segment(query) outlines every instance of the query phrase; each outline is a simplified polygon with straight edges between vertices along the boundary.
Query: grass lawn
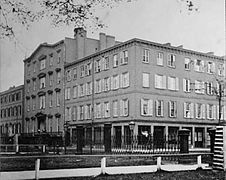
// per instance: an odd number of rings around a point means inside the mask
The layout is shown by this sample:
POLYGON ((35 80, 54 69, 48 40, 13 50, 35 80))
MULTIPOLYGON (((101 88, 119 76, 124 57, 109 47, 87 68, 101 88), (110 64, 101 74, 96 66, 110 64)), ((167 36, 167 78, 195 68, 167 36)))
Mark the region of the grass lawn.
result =
POLYGON ((221 171, 217 172, 212 171, 208 170, 209 171, 203 170, 199 170, 197 171, 192 171, 172 172, 163 172, 149 173, 137 174, 117 175, 103 175, 95 177, 87 177, 67 178, 60 178, 56 180, 59 180, 105 180, 141 180, 139 179, 144 180, 225 180, 226 178, 226 172, 221 171))

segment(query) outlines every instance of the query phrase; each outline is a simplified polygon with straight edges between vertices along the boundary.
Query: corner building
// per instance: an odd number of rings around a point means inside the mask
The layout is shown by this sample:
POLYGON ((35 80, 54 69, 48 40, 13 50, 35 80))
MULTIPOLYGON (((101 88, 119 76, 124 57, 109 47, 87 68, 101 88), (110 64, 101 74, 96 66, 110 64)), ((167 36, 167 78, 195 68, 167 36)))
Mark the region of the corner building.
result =
MULTIPOLYGON (((208 129, 213 127, 218 124, 219 112, 218 102, 214 93, 219 86, 216 79, 224 80, 225 72, 224 59, 209 53, 203 53, 185 49, 181 46, 175 47, 168 44, 161 44, 138 39, 133 39, 118 44, 74 61, 65 65, 65 120, 69 126, 72 144, 76 144, 76 129, 82 126, 84 139, 88 139, 91 135, 91 128, 93 128, 93 139, 94 143, 98 143, 104 136, 103 130, 105 124, 111 124, 111 134, 115 137, 116 142, 123 143, 121 138, 130 136, 129 122, 135 122, 134 135, 141 135, 145 132, 151 133, 155 139, 169 138, 177 133, 179 129, 185 128, 190 130, 189 143, 191 147, 207 147, 210 143, 208 129), (92 105, 94 105, 94 112, 92 115, 92 105)), ((226 119, 226 109, 223 102, 221 120, 226 119)))
POLYGON ((24 91, 24 87, 25 86, 21 85, 16 87, 14 86, 5 91, 0 93, 1 104, 0 107, 1 112, 0 125, 0 131, 1 143, 9 143, 13 143, 13 139, 11 139, 11 142, 9 142, 9 138, 13 138, 16 134, 20 134, 22 132, 23 114, 23 103, 24 91))
POLYGON ((37 49, 27 58, 24 61, 24 89, 25 93, 24 102, 24 133, 30 134, 39 133, 48 133, 54 135, 63 135, 65 120, 64 111, 65 107, 64 94, 64 90, 65 86, 64 81, 64 66, 65 64, 95 53, 101 49, 115 45, 114 37, 108 36, 101 34, 101 39, 99 40, 88 38, 86 36, 86 31, 81 28, 76 28, 74 31, 74 38, 66 38, 54 44, 50 44, 44 43, 39 45, 37 49), (102 42, 102 35, 106 38, 104 42, 102 42))

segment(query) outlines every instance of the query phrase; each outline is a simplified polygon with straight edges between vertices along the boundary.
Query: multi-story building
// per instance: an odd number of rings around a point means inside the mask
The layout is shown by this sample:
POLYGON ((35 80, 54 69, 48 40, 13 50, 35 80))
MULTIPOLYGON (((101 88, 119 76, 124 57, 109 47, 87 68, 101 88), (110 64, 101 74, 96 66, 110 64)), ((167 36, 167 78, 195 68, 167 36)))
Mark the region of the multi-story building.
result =
POLYGON ((0 127, 0 134, 2 138, 5 137, 12 137, 16 134, 20 134, 22 132, 22 128, 23 110, 23 105, 24 87, 25 86, 21 85, 16 87, 15 86, 11 87, 7 90, 3 92, 0 93, 1 104, 0 107, 1 112, 0 127))
POLYGON ((103 34, 100 35, 100 40, 92 39, 86 37, 86 31, 81 28, 76 28, 74 31, 74 38, 66 38, 54 44, 48 44, 46 43, 40 44, 38 48, 29 57, 24 60, 24 78, 25 102, 24 115, 25 113, 24 132, 27 133, 44 132, 62 134, 64 126, 64 64, 77 60, 101 50, 107 47, 114 46, 116 43, 114 37, 103 34))
MULTIPOLYGON (((119 143, 122 137, 130 134, 129 124, 132 120, 135 124, 134 135, 141 135, 145 132, 153 134, 154 138, 168 137, 177 133, 179 129, 185 128, 190 130, 189 142, 191 147, 206 147, 209 143, 208 129, 214 126, 218 123, 219 113, 219 108, 216 96, 219 86, 218 81, 224 79, 225 73, 224 58, 213 55, 213 53, 203 53, 185 49, 181 46, 175 47, 168 44, 161 44, 138 39, 133 39, 102 50, 92 54, 83 58, 79 58, 72 62, 65 65, 65 119, 70 128, 72 143, 76 143, 76 127, 83 127, 83 137, 91 137, 91 128, 93 128, 93 136, 94 141, 98 141, 104 136, 103 129, 105 124, 111 124, 111 132, 119 143), (94 105, 94 112, 92 108, 94 105)), ((226 119, 226 109, 222 102, 222 119, 226 119)))

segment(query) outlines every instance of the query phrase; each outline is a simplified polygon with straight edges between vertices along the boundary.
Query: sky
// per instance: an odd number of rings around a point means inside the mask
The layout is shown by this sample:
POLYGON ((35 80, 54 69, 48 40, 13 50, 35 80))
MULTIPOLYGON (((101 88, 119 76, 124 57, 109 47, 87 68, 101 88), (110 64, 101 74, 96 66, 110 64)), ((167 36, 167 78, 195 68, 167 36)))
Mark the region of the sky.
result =
MULTIPOLYGON (((202 52, 214 52, 215 55, 222 56, 226 55, 225 46, 225 0, 193 0, 193 2, 198 11, 189 12, 180 0, 136 0, 129 3, 123 3, 118 5, 112 9, 100 8, 95 12, 100 15, 107 27, 99 30, 87 29, 87 36, 91 38, 98 38, 100 32, 115 36, 117 41, 126 41, 133 38, 137 38, 160 43, 166 43, 170 42, 173 46, 183 45, 184 48, 202 52)), ((50 25, 50 24, 47 20, 43 20, 35 24, 27 31, 23 29, 17 29, 17 41, 10 41, 6 39, 0 41, 0 92, 7 90, 11 86, 17 86, 23 84, 24 80, 24 67, 23 60, 31 55, 32 52, 42 43, 46 42, 51 44, 59 41, 67 37, 73 38, 73 31, 74 27, 63 26, 56 28, 50 25)))

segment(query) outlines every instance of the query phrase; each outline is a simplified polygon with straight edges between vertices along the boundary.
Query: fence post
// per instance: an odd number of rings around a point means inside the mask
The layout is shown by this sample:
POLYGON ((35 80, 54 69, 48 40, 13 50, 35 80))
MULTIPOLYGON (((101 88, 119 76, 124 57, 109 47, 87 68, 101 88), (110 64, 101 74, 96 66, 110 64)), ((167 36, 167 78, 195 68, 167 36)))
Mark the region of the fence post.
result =
POLYGON ((161 170, 161 157, 157 157, 157 171, 161 170))
POLYGON ((39 175, 40 163, 40 159, 37 159, 35 162, 35 179, 38 180, 39 179, 39 175))
POLYGON ((105 175, 104 174, 107 172, 105 171, 106 165, 106 157, 103 157, 101 160, 101 174, 105 175))
POLYGON ((189 138, 190 130, 186 129, 182 129, 178 131, 178 133, 180 141, 180 153, 189 153, 188 136, 189 138))
POLYGON ((198 158, 197 159, 198 169, 202 168, 201 163, 202 165, 201 159, 201 155, 200 155, 196 157, 198 158))

